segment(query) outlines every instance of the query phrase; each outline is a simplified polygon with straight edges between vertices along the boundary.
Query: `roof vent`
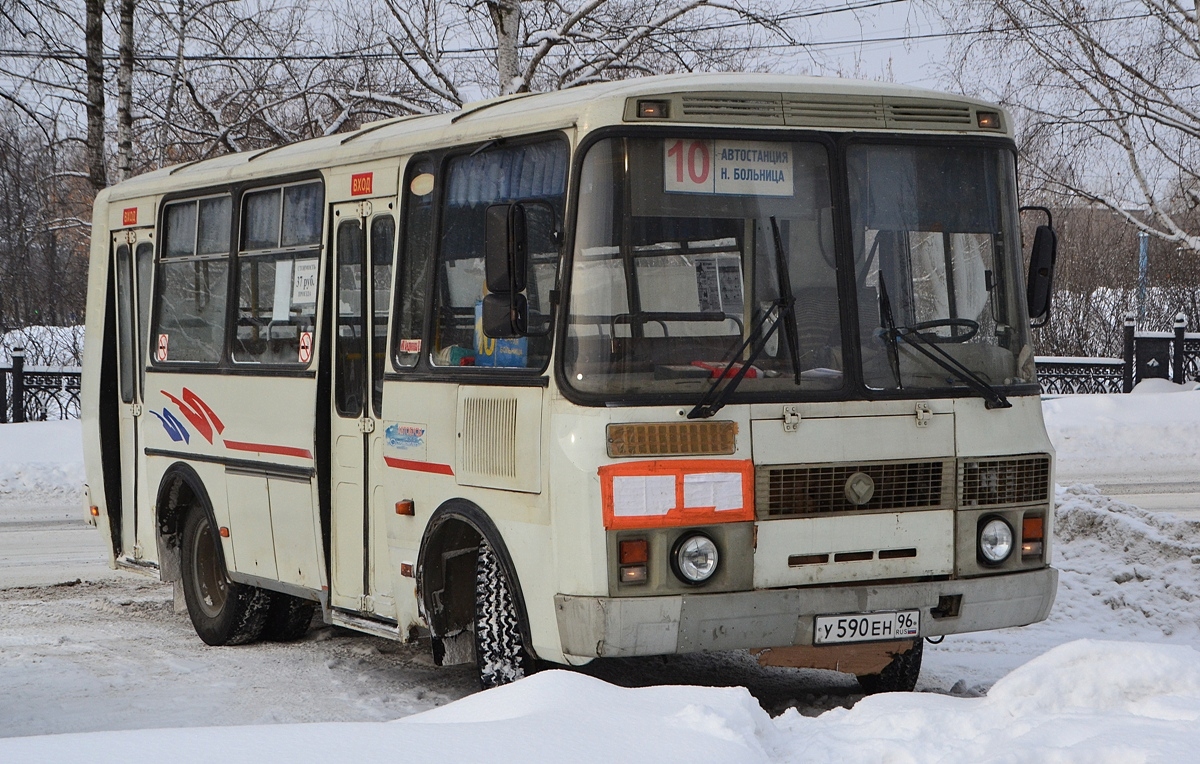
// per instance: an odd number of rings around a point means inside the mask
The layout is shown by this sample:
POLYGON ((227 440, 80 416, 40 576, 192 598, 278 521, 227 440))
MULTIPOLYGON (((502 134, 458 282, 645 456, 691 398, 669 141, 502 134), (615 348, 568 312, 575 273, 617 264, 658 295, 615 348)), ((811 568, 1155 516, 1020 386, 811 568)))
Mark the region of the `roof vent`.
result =
POLYGON ((784 101, 783 105, 786 124, 790 126, 835 127, 852 127, 872 129, 881 129, 885 127, 885 121, 883 104, 878 98, 871 100, 826 97, 820 98, 789 99, 784 101))
POLYGON ((705 121, 725 121, 745 123, 750 122, 762 124, 784 124, 782 105, 779 97, 766 94, 745 95, 707 94, 685 94, 682 98, 682 117, 687 118, 706 118, 705 121))
POLYGON ((972 119, 971 107, 967 105, 943 102, 901 99, 888 99, 886 105, 888 126, 905 127, 964 129, 972 129, 976 127, 972 119))

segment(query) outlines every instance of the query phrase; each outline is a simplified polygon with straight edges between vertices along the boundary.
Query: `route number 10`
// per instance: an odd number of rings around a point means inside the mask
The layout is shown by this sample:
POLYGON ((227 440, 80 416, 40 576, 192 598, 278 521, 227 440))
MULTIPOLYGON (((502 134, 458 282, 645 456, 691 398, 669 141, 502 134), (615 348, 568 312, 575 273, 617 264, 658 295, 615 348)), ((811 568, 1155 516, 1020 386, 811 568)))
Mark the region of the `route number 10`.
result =
POLYGON ((711 146, 710 142, 703 140, 677 140, 666 142, 664 177, 664 191, 713 193, 713 187, 711 146))

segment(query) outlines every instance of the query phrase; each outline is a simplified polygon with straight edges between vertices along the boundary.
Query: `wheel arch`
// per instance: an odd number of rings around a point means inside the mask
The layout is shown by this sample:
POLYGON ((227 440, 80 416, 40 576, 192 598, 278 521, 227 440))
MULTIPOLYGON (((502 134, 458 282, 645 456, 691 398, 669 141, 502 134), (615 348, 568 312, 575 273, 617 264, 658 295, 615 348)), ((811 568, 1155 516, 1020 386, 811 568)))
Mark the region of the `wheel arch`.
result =
POLYGON ((418 604, 430 630, 436 658, 440 661, 440 640, 459 630, 465 601, 469 599, 470 612, 474 612, 474 562, 481 538, 493 549, 508 579, 520 625, 521 637, 527 651, 534 657, 529 620, 522 587, 513 560, 502 535, 488 514, 475 503, 465 499, 455 498, 443 502, 433 513, 422 536, 415 574, 418 604), (461 577, 447 581, 448 561, 468 554, 471 562, 469 568, 472 572, 469 582, 461 577))
MULTIPOLYGON (((160 481, 154 506, 156 510, 156 532, 161 580, 174 582, 181 580, 182 571, 181 550, 183 530, 189 510, 197 508, 206 513, 213 528, 218 528, 212 503, 203 481, 192 466, 183 462, 174 462, 164 473, 160 481)), ((227 571, 222 544, 216 544, 221 563, 227 571)))

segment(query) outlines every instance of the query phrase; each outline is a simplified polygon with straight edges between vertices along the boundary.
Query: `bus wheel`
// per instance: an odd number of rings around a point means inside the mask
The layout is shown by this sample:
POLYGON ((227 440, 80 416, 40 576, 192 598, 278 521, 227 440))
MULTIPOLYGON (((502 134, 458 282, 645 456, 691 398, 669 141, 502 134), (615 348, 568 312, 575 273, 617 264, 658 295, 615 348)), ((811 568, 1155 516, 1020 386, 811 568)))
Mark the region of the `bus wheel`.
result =
POLYGON ((923 651, 923 640, 917 639, 914 646, 906 652, 895 655, 892 661, 878 674, 856 676, 865 694, 869 695, 888 692, 911 692, 915 689, 921 667, 923 651))
POLYGON ((215 646, 244 644, 256 640, 263 629, 271 602, 270 593, 261 589, 232 582, 228 578, 221 554, 216 530, 205 511, 194 509, 187 515, 182 542, 182 573, 185 599, 191 620, 197 633, 206 644, 215 646))
POLYGON ((476 663, 482 689, 487 689, 514 682, 530 672, 532 660, 523 644, 519 618, 510 582, 494 551, 486 541, 481 539, 476 563, 476 594, 474 631, 476 663))
POLYGON ((313 615, 315 602, 278 592, 271 592, 271 600, 261 638, 273 641, 294 641, 304 636, 308 631, 313 615))

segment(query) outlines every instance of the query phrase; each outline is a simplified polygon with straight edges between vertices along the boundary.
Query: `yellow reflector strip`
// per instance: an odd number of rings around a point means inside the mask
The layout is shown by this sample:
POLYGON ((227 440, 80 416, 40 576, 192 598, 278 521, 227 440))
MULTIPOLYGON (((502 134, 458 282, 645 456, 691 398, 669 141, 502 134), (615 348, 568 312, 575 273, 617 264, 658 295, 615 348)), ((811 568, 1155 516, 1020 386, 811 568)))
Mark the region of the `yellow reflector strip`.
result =
POLYGON ((607 430, 607 452, 610 458, 631 457, 703 455, 733 455, 736 449, 737 423, 729 421, 712 422, 645 423, 609 424, 607 430))

